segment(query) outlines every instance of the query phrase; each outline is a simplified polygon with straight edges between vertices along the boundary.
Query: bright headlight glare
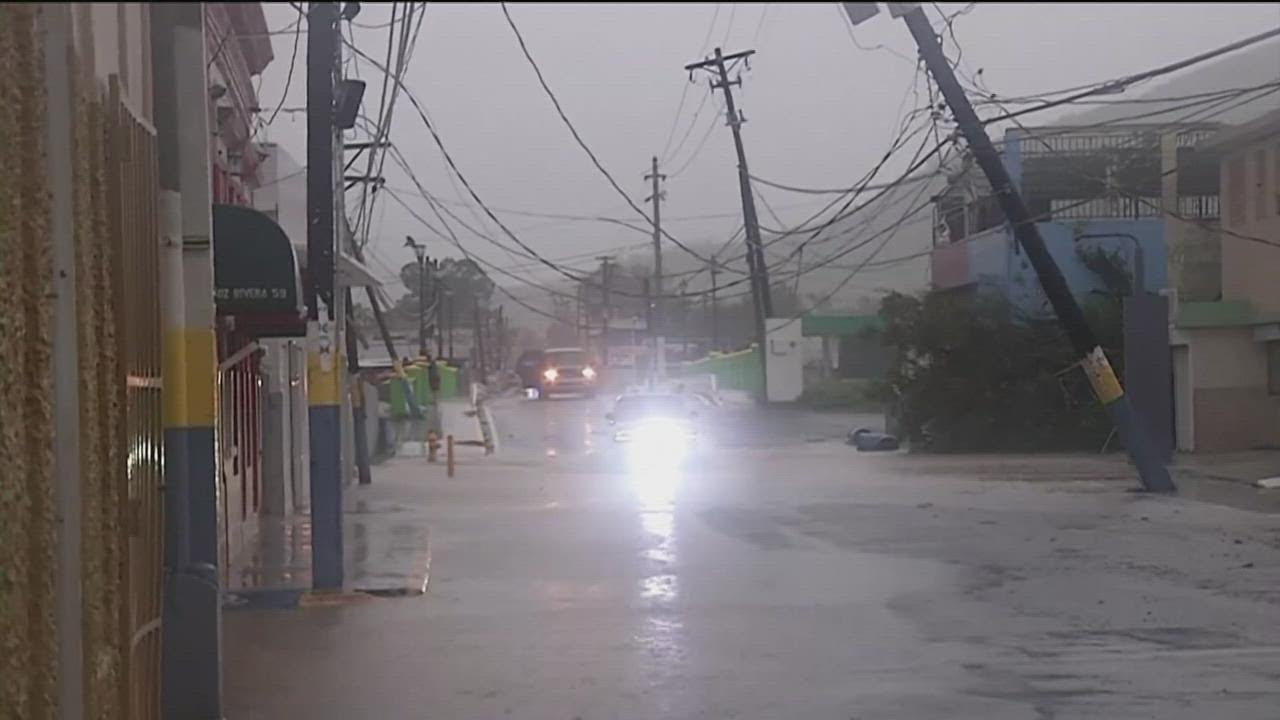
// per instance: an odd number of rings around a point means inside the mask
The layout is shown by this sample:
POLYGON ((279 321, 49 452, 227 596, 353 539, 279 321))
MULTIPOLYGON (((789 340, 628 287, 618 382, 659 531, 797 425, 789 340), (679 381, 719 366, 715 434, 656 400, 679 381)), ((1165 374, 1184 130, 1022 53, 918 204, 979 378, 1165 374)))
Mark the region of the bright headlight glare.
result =
POLYGON ((596 372, 593 368, 588 366, 582 369, 582 376, 588 380, 593 380, 596 376, 596 372))
POLYGON ((555 381, 559 375, 558 371, 554 368, 548 368, 543 374, 544 378, 550 381, 555 381))
POLYGON ((643 424, 626 431, 620 431, 614 438, 620 442, 629 442, 636 452, 647 455, 651 453, 660 456, 664 454, 678 454, 687 448, 692 439, 692 431, 676 423, 653 422, 643 424))

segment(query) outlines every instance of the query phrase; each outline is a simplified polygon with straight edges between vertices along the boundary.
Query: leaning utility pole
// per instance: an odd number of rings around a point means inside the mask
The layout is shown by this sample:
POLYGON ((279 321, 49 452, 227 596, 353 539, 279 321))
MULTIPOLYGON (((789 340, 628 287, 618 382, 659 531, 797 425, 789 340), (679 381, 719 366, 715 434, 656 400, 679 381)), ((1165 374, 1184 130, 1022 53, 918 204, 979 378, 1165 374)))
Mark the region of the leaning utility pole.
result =
POLYGON ((729 80, 729 67, 740 60, 746 63, 755 50, 748 50, 726 55, 717 47, 712 58, 686 65, 685 69, 691 72, 697 69, 712 71, 717 80, 712 81, 711 88, 723 91, 726 104, 727 123, 731 128, 738 161, 738 170, 746 239, 748 247, 747 259, 751 275, 756 339, 759 352, 762 377, 760 402, 767 401, 767 341, 766 318, 772 315, 771 294, 758 221, 741 132, 741 125, 745 120, 736 107, 732 92, 732 85, 741 85, 741 79, 729 80))
MULTIPOLYGON (((919 3, 888 3, 891 15, 903 18, 917 45, 921 56, 935 80, 974 156, 987 178, 1019 244, 1023 249, 1075 351, 1096 395, 1107 411, 1122 439, 1147 491, 1173 492, 1175 487, 1164 464, 1154 452, 1142 423, 1138 421, 1106 356, 1075 299, 1060 269, 1048 251, 1033 218, 946 58, 936 32, 919 3)), ((854 25, 879 12, 876 3, 843 3, 854 25)))
POLYGON ((651 173, 644 178, 653 182, 650 199, 652 203, 654 267, 653 266, 652 299, 646 299, 646 306, 652 310, 652 318, 647 325, 652 339, 654 356, 652 371, 655 380, 661 380, 665 375, 665 316, 663 310, 663 269, 661 239, 662 235, 660 210, 661 202, 665 197, 665 191, 660 189, 660 184, 667 176, 658 172, 658 157, 653 155, 651 173))

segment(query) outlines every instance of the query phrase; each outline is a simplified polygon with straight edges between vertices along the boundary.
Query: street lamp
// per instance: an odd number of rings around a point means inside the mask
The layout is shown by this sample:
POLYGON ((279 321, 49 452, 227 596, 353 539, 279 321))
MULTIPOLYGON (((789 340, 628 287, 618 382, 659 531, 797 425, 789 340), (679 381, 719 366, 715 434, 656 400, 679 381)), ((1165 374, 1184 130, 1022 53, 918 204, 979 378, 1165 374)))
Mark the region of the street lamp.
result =
POLYGON ((418 243, 410 236, 406 236, 405 247, 413 249, 419 268, 419 290, 418 294, 419 304, 419 334, 418 353, 419 357, 426 357, 427 353, 426 322, 426 277, 427 257, 425 253, 425 246, 418 243))

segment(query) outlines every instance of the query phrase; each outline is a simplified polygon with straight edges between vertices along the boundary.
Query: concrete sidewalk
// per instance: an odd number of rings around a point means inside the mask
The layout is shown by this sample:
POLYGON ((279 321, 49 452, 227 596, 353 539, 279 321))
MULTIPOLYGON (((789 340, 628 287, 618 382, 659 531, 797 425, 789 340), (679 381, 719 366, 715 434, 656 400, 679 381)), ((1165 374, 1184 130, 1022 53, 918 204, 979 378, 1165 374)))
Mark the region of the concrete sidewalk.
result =
MULTIPOLYGON (((346 587, 351 590, 376 595, 409 595, 425 593, 431 560, 428 526, 423 511, 406 487, 386 483, 383 465, 374 469, 374 482, 368 486, 349 486, 344 493, 344 559, 346 587)), ((311 586, 310 519, 306 514, 288 518, 262 517, 256 542, 234 565, 225 602, 228 608, 247 607, 287 608, 298 604, 311 586)), ((445 473, 442 465, 423 471, 445 473)), ((395 462, 425 462, 391 460, 395 462)))
POLYGON ((1255 486, 1263 479, 1280 477, 1280 450, 1254 450, 1240 452, 1178 455, 1173 464, 1175 475, 1185 475, 1212 480, 1235 482, 1255 486))
MULTIPOLYGON (((436 476, 443 478, 446 472, 443 444, 436 464, 427 463, 427 425, 422 421, 405 421, 396 428, 397 455, 372 468, 372 485, 344 487, 344 557, 346 589, 373 595, 409 595, 425 593, 429 575, 431 556, 425 505, 417 486, 436 476)), ((305 511, 288 517, 266 516, 259 518, 257 532, 249 547, 231 563, 225 605, 230 608, 289 608, 302 602, 311 586, 310 519, 305 511)), ((474 441, 482 439, 478 421, 467 399, 440 403, 441 430, 461 441, 474 441)), ((464 465, 483 455, 484 448, 458 444, 455 451, 459 462, 464 465)))

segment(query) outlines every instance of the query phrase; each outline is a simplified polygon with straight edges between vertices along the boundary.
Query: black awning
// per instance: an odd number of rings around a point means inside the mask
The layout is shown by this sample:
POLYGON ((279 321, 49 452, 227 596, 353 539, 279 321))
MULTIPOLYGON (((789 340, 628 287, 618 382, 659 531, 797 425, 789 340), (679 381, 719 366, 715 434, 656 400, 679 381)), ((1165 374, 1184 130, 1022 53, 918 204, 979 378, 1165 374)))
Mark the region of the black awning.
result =
POLYGON ((299 267, 290 239, 276 222, 262 212, 242 206, 215 204, 213 208, 214 262, 214 276, 216 307, 218 315, 251 316, 263 315, 301 317, 304 313, 299 267))

